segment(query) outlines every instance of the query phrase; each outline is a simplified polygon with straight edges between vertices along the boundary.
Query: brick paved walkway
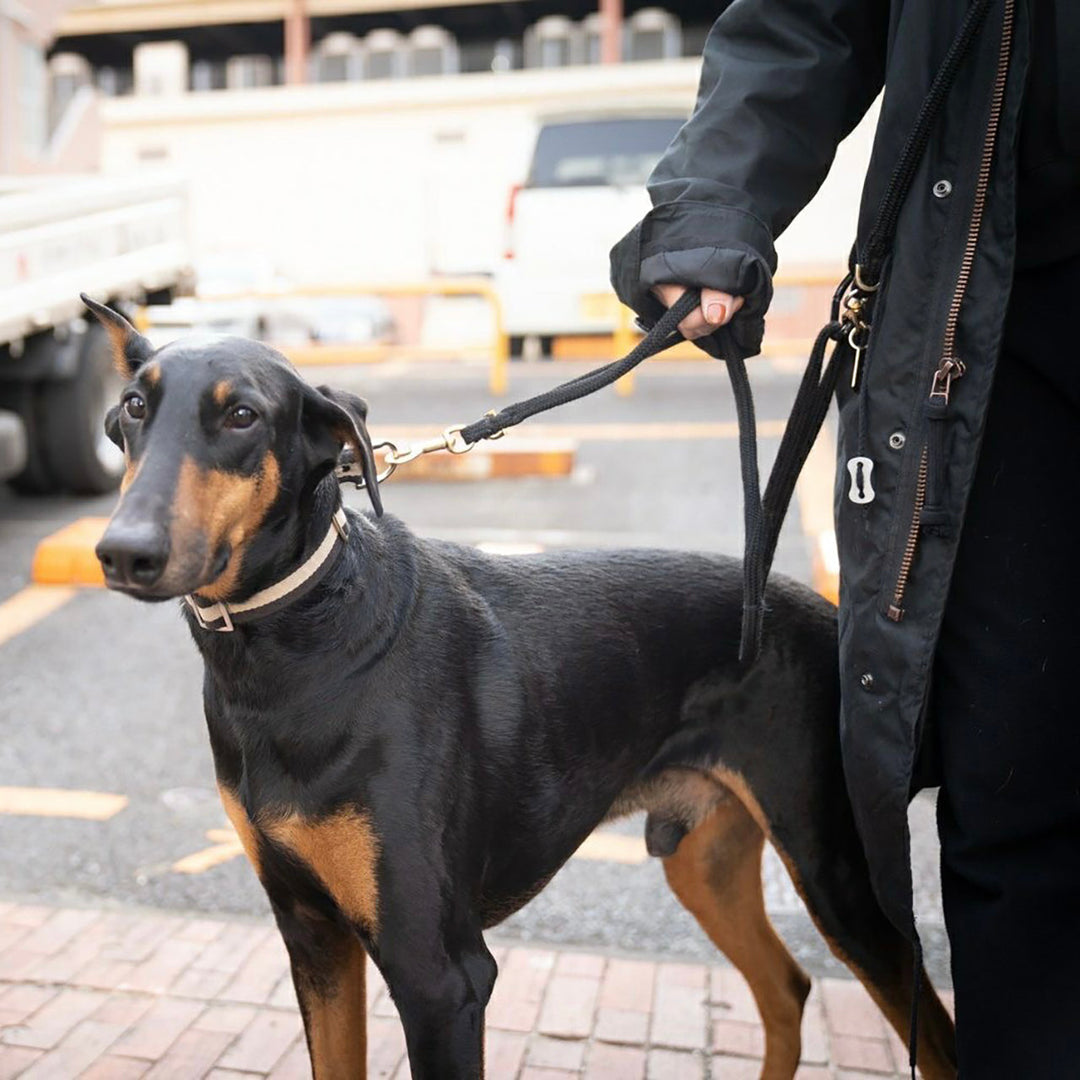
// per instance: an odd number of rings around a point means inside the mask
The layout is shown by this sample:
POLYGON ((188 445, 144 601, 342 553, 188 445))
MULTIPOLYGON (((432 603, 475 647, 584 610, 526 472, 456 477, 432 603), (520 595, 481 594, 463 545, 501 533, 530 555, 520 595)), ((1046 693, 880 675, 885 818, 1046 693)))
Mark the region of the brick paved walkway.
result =
MULTIPOLYGON (((291 1080, 310 1076, 283 946, 269 922, 135 911, 103 911, 0 903, 0 1079, 174 1080, 291 1080)), ((494 949, 501 973, 488 1013, 487 1074, 490 1080, 558 1080, 582 1076, 596 1080, 702 1080, 706 1077, 743 1080, 759 1077, 763 1038, 749 990, 730 967, 654 962, 529 946, 505 945, 494 949)), ((804 1022, 804 1062, 798 1080, 869 1080, 900 1076, 906 1054, 857 982, 827 979, 814 985, 804 1022)), ((381 978, 369 968, 369 1077, 408 1078, 401 1028, 381 978)))

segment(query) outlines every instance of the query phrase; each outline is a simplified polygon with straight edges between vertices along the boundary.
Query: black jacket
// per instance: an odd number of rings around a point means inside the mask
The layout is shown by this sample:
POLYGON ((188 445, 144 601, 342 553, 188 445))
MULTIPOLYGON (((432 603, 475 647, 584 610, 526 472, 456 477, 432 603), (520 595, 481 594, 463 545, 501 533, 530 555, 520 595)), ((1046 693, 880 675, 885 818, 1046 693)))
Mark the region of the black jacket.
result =
MULTIPOLYGON (((994 0, 949 93, 900 214, 892 255, 885 263, 857 391, 850 389, 850 370, 840 372, 840 428, 835 507, 841 563, 840 631, 843 743, 848 784, 881 903, 901 931, 915 937, 906 807, 913 790, 932 662, 1000 344, 1014 263, 1016 146, 1029 51, 1029 0, 994 0), (873 502, 849 501, 848 460, 859 455, 872 461, 873 502), (933 379, 947 357, 962 360, 965 374, 932 399, 933 379)), ((935 75, 969 8, 966 0, 736 0, 718 20, 707 41, 698 106, 649 180, 654 209, 612 252, 612 281, 620 297, 650 323, 663 310, 648 290, 660 281, 712 287, 748 297, 732 326, 744 356, 759 351, 776 262, 773 240, 815 193, 830 167, 837 144, 857 123, 884 85, 885 93, 860 209, 859 240, 864 245, 903 145, 935 75)))

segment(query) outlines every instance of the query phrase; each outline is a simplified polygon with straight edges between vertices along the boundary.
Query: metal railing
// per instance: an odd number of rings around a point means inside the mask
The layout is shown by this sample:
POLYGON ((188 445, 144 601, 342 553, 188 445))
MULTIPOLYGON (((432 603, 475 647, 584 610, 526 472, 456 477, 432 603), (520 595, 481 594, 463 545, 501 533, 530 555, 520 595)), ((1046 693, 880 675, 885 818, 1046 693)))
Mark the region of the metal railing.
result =
POLYGON ((366 297, 455 297, 476 296, 486 301, 491 311, 491 331, 489 340, 483 346, 452 347, 424 345, 419 343, 374 342, 369 344, 326 344, 315 341, 296 345, 276 345, 296 366, 372 363, 395 359, 440 360, 465 358, 480 354, 489 356, 488 382, 491 393, 500 396, 506 393, 508 384, 509 340, 505 330, 502 305, 497 292, 490 281, 484 278, 439 278, 427 280, 386 283, 345 283, 304 285, 280 290, 260 290, 215 294, 200 298, 210 302, 255 300, 272 301, 366 297))

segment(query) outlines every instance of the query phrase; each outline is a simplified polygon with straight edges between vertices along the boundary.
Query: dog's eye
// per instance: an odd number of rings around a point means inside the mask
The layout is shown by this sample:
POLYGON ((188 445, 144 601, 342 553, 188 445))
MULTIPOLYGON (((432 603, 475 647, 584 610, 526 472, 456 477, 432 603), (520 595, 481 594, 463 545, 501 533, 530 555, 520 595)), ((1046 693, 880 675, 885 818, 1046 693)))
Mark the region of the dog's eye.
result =
POLYGON ((133 394, 125 398, 123 403, 124 411, 131 419, 140 420, 144 418, 146 414, 146 404, 143 398, 138 395, 133 394))
POLYGON ((233 429, 245 429, 251 427, 257 419, 257 414, 250 407, 243 405, 238 405, 230 409, 226 416, 226 426, 233 429))

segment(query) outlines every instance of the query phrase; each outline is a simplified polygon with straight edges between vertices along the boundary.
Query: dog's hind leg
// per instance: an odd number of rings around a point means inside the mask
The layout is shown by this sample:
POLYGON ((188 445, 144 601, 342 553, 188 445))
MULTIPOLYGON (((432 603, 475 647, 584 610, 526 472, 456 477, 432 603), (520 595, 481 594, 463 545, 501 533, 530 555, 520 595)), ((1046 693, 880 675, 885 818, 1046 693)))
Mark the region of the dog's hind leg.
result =
MULTIPOLYGON (((883 913, 874 894, 865 858, 848 802, 842 797, 828 797, 829 785, 811 784, 790 773, 782 777, 770 771, 755 790, 741 774, 723 768, 714 775, 733 792, 768 835, 785 864, 814 921, 834 954, 854 972, 905 1044, 909 1040, 912 993, 914 988, 913 949, 883 913)), ((918 1066, 926 1080, 952 1080, 956 1077, 954 1025, 928 978, 922 970, 918 1020, 918 1066)))
POLYGON ((288 914, 275 908, 275 915, 289 954, 293 979, 303 1019, 314 1080, 365 1080, 367 1074, 366 1001, 366 950, 353 932, 297 903, 288 914))
POLYGON ((811 983, 776 934, 765 912, 761 875, 761 857, 765 835, 740 801, 730 798, 720 803, 710 814, 683 837, 675 853, 664 859, 664 872, 673 891, 717 946, 747 979, 761 1015, 766 1041, 762 1080, 789 1080, 796 1073, 801 1051, 801 1018, 811 983))

